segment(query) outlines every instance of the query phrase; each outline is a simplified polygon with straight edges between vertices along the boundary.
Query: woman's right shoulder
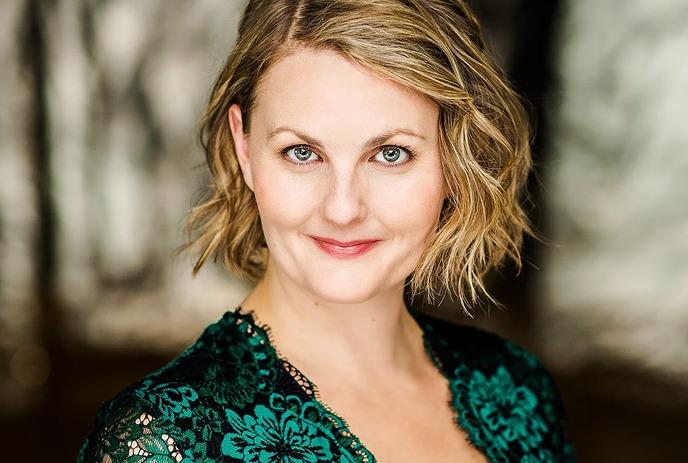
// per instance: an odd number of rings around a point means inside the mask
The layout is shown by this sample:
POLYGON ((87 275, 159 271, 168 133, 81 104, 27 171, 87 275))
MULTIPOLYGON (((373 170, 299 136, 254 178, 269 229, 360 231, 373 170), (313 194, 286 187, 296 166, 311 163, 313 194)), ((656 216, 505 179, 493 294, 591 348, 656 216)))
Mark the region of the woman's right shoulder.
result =
POLYGON ((108 462, 160 462, 179 463, 192 461, 189 448, 198 444, 195 426, 200 423, 211 428, 216 427, 221 418, 215 409, 209 409, 208 403, 221 403, 231 408, 233 402, 224 397, 224 391, 232 389, 232 384, 243 375, 236 370, 239 366, 223 356, 245 344, 222 324, 221 320, 207 326, 200 337, 165 365, 123 388, 113 397, 102 402, 96 412, 91 430, 80 446, 77 457, 77 463, 108 462))
POLYGON ((110 399, 102 402, 96 413, 91 430, 80 446, 77 457, 77 463, 110 462, 135 462, 153 461, 180 462, 184 459, 179 446, 171 436, 175 431, 174 421, 162 414, 151 396, 145 390, 153 390, 160 385, 154 385, 151 380, 141 380, 129 386, 110 399), (149 459, 152 455, 158 458, 149 459))

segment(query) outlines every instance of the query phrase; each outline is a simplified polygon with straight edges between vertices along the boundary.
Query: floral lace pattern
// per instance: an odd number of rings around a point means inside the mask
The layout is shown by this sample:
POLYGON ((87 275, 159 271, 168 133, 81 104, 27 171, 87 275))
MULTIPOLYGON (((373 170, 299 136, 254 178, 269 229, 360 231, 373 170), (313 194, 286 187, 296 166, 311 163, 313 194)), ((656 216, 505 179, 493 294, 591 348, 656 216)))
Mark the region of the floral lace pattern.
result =
MULTIPOLYGON (((344 418, 339 416, 321 401, 315 385, 284 358, 274 346, 269 328, 239 306, 208 326, 197 340, 168 364, 129 386, 99 408, 91 433, 85 438, 77 456, 77 463, 183 463, 244 462, 267 463, 375 463, 375 457, 351 431, 344 418)), ((493 463, 574 463, 576 457, 569 439, 564 408, 551 376, 530 352, 494 334, 471 327, 441 320, 425 314, 411 312, 423 329, 426 350, 436 366, 448 379, 457 425, 466 431, 469 441, 493 463)))

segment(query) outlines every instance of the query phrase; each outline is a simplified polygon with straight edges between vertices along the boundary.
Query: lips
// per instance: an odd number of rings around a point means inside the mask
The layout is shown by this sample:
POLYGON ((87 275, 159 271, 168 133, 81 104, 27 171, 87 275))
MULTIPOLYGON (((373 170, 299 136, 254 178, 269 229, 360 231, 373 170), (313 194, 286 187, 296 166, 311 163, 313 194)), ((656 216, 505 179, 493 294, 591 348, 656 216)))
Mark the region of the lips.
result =
POLYGON ((312 238, 328 243, 341 247, 345 247, 354 246, 361 244, 370 243, 380 241, 375 239, 359 240, 344 242, 339 241, 334 239, 318 236, 312 236, 312 238))
POLYGON ((311 236, 314 242, 326 253, 335 257, 344 258, 356 257, 366 252, 375 246, 380 240, 359 240, 344 242, 328 238, 322 237, 311 236))

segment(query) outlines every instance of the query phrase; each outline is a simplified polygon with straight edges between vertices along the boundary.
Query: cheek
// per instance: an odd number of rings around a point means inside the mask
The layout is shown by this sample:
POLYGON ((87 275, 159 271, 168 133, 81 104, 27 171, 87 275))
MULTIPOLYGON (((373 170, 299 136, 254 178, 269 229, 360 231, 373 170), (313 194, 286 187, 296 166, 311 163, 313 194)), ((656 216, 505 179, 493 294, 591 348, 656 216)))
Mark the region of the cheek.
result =
POLYGON ((433 170, 401 179, 393 184, 381 185, 374 197, 378 198, 376 210, 381 220, 391 230, 416 242, 422 241, 425 237, 434 227, 437 222, 442 202, 442 176, 437 171, 433 170))
POLYGON ((254 189, 257 204, 260 214, 262 223, 267 235, 270 229, 275 228, 296 227, 305 222, 310 214, 315 196, 311 183, 300 180, 298 176, 267 162, 257 162, 252 168, 253 173, 254 189))

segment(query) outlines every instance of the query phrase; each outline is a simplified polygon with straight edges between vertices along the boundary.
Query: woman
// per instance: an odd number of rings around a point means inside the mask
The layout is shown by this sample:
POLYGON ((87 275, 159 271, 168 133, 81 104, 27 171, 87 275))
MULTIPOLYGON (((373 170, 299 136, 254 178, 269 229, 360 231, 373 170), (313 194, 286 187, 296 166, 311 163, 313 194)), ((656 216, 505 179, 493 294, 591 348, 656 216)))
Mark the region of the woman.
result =
POLYGON ((213 89, 202 127, 202 140, 213 181, 208 197, 192 211, 189 224, 201 253, 193 273, 211 256, 220 257, 230 272, 258 282, 241 304, 207 327, 199 339, 168 364, 134 383, 100 407, 92 433, 83 442, 77 461, 178 462, 571 462, 575 456, 568 437, 563 406, 551 376, 530 352, 494 334, 408 309, 403 288, 432 302, 439 288, 457 296, 464 310, 486 292, 481 278, 508 254, 518 263, 523 232, 532 233, 518 200, 531 165, 528 127, 523 106, 485 50, 476 18, 460 0, 249 0, 236 44, 213 89))

